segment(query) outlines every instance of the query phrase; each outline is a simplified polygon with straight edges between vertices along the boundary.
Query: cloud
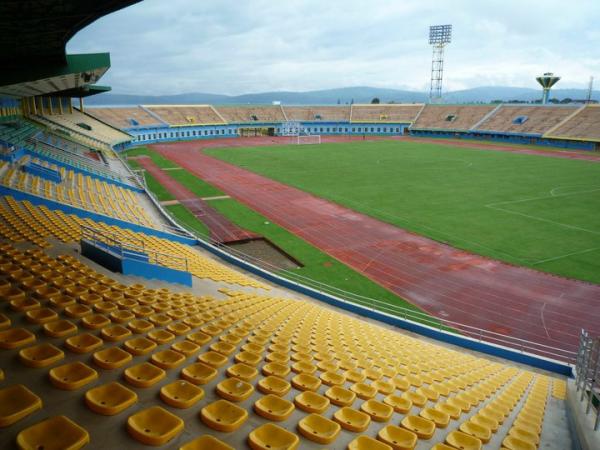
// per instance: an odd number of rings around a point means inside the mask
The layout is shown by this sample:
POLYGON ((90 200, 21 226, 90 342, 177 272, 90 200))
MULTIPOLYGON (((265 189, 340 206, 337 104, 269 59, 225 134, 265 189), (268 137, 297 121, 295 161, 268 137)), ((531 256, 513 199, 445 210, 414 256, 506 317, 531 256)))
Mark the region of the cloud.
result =
POLYGON ((600 19, 600 1, 576 0, 566 7, 564 1, 500 0, 455 0, 443 3, 435 0, 327 0, 287 0, 283 2, 268 0, 211 0, 147 0, 100 19, 76 35, 68 44, 68 51, 74 53, 110 51, 113 66, 101 82, 112 86, 115 93, 170 94, 188 92, 205 92, 231 94, 278 90, 307 90, 360 85, 426 90, 429 84, 431 53, 427 40, 429 24, 453 23, 453 41, 446 49, 444 90, 454 90, 486 85, 508 85, 537 88, 534 76, 551 70, 562 76, 560 87, 586 87, 590 74, 600 78, 600 37, 596 25, 600 19))

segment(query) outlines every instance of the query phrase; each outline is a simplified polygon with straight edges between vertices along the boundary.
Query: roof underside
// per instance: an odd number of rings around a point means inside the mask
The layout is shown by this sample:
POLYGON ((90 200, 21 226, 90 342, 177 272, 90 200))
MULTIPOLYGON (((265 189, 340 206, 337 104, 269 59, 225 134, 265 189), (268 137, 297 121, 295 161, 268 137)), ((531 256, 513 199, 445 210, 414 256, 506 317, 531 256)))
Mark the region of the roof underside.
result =
POLYGON ((65 55, 66 43, 80 30, 103 16, 140 1, 141 0, 1 0, 0 5, 0 52, 3 68, 0 74, 0 95, 21 96, 43 95, 48 94, 58 95, 62 92, 65 96, 78 95, 92 95, 100 90, 89 88, 110 68, 110 59, 108 53, 84 55, 65 55))

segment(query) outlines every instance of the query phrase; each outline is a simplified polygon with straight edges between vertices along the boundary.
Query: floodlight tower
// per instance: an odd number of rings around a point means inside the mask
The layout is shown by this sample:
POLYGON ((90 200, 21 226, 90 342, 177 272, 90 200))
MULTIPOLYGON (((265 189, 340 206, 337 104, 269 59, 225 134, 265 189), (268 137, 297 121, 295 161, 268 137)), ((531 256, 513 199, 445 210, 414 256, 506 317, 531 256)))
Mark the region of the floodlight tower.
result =
POLYGON ((441 101, 442 95, 442 87, 444 56, 444 51, 445 45, 451 43, 452 25, 448 24, 446 25, 440 25, 430 26, 429 37, 429 43, 433 48, 430 88, 430 102, 433 103, 441 101))
POLYGON ((550 90, 561 78, 553 75, 555 74, 548 72, 541 75, 543 76, 536 77, 537 82, 542 86, 543 90, 542 104, 547 104, 549 98, 549 94, 550 90))

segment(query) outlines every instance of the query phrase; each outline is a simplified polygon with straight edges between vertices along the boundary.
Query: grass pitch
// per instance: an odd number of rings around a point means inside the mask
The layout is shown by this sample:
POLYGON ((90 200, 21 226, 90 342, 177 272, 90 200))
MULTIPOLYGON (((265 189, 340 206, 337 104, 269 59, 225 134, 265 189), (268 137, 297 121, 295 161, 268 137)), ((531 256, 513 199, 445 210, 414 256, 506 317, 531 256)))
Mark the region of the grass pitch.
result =
POLYGON ((384 141, 361 142, 297 146, 298 145, 205 150, 208 154, 403 228, 462 249, 511 263, 574 278, 600 283, 600 163, 486 150, 469 149, 414 142, 384 141))

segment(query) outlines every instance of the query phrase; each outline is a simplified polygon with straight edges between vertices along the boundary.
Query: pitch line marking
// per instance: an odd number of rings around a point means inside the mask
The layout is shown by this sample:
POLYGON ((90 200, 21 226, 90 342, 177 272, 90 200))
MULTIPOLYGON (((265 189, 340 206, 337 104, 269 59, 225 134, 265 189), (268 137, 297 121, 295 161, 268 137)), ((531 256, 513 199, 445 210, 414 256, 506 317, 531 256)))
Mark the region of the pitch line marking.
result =
POLYGON ((595 248, 590 248, 583 250, 562 255, 542 260, 537 261, 532 263, 532 265, 536 265, 544 263, 549 262, 568 257, 580 254, 583 254, 598 250, 600 250, 600 247, 593 247, 595 248))
POLYGON ((571 229, 585 232, 596 235, 600 235, 600 231, 596 231, 590 230, 572 225, 560 223, 549 219, 545 219, 540 217, 527 214, 519 212, 493 206, 489 205, 485 205, 486 207, 500 211, 506 212, 512 214, 518 215, 532 219, 560 226, 571 229))
MULTIPOLYGON (((600 191, 600 187, 594 189, 569 193, 561 194, 552 194, 552 191, 550 191, 552 195, 546 196, 535 197, 529 198, 509 201, 495 202, 484 205, 485 207, 489 207, 494 208, 498 205, 502 205, 520 203, 559 197, 563 197, 582 194, 595 192, 600 191)), ((559 186, 553 189, 553 191, 561 187, 559 186)))

